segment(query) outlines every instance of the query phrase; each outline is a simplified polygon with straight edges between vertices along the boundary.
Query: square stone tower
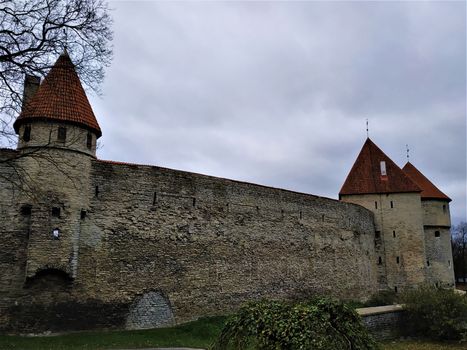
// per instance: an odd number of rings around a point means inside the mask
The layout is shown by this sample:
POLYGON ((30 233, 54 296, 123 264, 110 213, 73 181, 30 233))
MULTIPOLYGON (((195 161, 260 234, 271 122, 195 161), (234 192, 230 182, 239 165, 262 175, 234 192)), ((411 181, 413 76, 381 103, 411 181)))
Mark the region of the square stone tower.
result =
POLYGON ((424 212, 422 206, 421 195, 422 189, 377 146, 368 138, 364 144, 352 168, 339 193, 340 200, 361 205, 374 213, 375 223, 375 247, 377 254, 377 259, 373 264, 377 272, 380 289, 391 289, 397 292, 407 287, 417 286, 427 281, 427 259, 423 226, 424 212))

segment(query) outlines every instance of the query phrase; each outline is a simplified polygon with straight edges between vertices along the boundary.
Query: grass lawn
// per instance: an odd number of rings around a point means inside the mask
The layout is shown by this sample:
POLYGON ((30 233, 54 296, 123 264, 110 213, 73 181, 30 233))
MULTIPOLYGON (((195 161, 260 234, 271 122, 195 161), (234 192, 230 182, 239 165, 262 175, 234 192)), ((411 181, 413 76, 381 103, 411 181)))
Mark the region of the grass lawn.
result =
POLYGON ((211 317, 170 328, 165 328, 135 331, 113 331, 91 332, 83 332, 52 336, 31 337, 9 336, 0 336, 0 349, 42 350, 71 349, 114 349, 160 347, 182 347, 207 348, 219 333, 224 323, 225 317, 211 317))
MULTIPOLYGON (((160 347, 190 347, 207 349, 221 330, 226 317, 211 317, 201 319, 197 321, 170 328, 135 331, 116 331, 84 332, 53 336, 30 337, 8 336, 0 336, 0 349, 43 350, 74 349, 114 349, 160 347)), ((406 342, 388 342, 380 345, 382 350, 467 350, 467 345, 408 341, 406 342)))
POLYGON ((389 342, 382 345, 382 350, 467 350, 467 343, 462 344, 454 343, 438 343, 422 341, 402 341, 400 342, 389 342))

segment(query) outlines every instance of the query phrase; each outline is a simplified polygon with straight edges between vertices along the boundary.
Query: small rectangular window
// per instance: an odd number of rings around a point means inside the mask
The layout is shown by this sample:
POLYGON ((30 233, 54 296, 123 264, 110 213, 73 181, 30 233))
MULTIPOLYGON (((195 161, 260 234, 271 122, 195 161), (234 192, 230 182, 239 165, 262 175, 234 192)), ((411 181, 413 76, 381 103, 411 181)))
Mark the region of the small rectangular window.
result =
POLYGON ((95 186, 95 197, 98 197, 99 193, 99 186, 95 186))
POLYGON ((92 147, 92 133, 88 132, 87 137, 86 144, 88 149, 90 150, 92 147))
POLYGON ((375 201, 375 209, 378 209, 378 203, 379 202, 375 201))
POLYGON ((393 208, 394 208, 394 205, 393 201, 390 201, 390 207, 393 208))
POLYGON ((25 205, 21 207, 21 214, 25 216, 30 216, 32 211, 32 206, 30 205, 25 205))
POLYGON ((53 207, 52 210, 52 216, 56 217, 60 217, 60 208, 58 207, 53 207))
POLYGON ((440 231, 435 231, 435 237, 440 237, 440 231))
POLYGON ((86 212, 85 210, 81 210, 80 215, 81 220, 84 220, 86 217, 86 212))
POLYGON ((430 266, 430 262, 431 261, 427 260, 427 266, 430 266))
POLYGON ((398 291, 398 287, 396 285, 394 288, 395 293, 399 292, 398 291))
POLYGON ((382 265, 382 257, 379 257, 378 260, 378 265, 382 265))
POLYGON ((57 140, 61 142, 65 142, 66 140, 66 128, 64 127, 59 127, 58 129, 57 140))
POLYGON ((23 141, 27 142, 30 141, 31 127, 31 126, 27 125, 29 126, 25 126, 23 134, 23 141))
POLYGON ((443 205, 443 213, 446 213, 446 209, 447 209, 446 205, 443 205))
POLYGON ((385 161, 381 161, 380 164, 381 175, 384 176, 386 176, 387 175, 386 170, 386 163, 385 161))
POLYGON ((375 238, 380 238, 380 233, 381 235, 380 231, 375 231, 375 238))
POLYGON ((399 264, 400 262, 400 258, 398 257, 396 257, 396 263, 399 264))
POLYGON ((396 235, 396 232, 394 230, 393 232, 393 236, 395 239, 396 235))

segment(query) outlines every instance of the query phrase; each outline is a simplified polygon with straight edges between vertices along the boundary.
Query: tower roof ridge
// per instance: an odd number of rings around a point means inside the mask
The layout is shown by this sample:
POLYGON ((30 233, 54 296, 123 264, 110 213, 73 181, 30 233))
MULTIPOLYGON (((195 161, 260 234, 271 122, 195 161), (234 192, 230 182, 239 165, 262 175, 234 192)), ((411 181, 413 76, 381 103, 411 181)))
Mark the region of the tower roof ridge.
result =
POLYGON ((18 134, 19 126, 23 123, 38 120, 51 120, 81 125, 95 132, 99 138, 102 133, 86 94, 82 86, 74 65, 71 60, 66 50, 63 51, 39 87, 35 94, 25 106, 13 125, 14 129, 18 134))
POLYGON ((370 138, 367 138, 342 187, 338 195, 365 194, 388 193, 421 192, 420 187, 409 178, 370 138))
POLYGON ((421 199, 440 199, 450 201, 452 200, 434 185, 427 177, 416 168, 413 164, 408 161, 402 169, 422 190, 421 195, 421 199))

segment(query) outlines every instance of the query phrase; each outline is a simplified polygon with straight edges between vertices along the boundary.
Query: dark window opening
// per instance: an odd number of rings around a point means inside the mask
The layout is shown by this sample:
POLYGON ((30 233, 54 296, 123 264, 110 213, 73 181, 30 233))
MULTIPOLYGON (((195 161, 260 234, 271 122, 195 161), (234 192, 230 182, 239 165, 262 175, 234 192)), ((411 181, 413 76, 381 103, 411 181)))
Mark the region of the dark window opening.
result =
POLYGON ((299 214, 300 219, 302 219, 303 218, 302 211, 300 211, 299 214))
POLYGON ((95 197, 98 197, 99 193, 99 186, 95 186, 95 197))
POLYGON ((52 216, 56 217, 60 217, 60 208, 58 207, 53 207, 52 210, 52 216))
POLYGON ((394 208, 394 205, 393 201, 390 201, 390 207, 393 208, 394 208))
POLYGON ((396 263, 399 264, 400 262, 400 258, 398 257, 396 257, 396 263))
POLYGON ((155 205, 157 201, 157 194, 155 191, 153 195, 153 200, 152 205, 155 205))
POLYGON ((65 142, 66 140, 66 128, 64 127, 59 127, 58 129, 57 140, 61 142, 65 142))
POLYGON ((196 205, 196 198, 193 198, 193 201, 192 206, 195 207, 196 205))
POLYGON ((378 260, 378 265, 382 265, 382 257, 379 257, 378 260))
POLYGON ((393 236, 395 239, 396 235, 396 232, 394 230, 393 232, 393 236))
POLYGON ((395 293, 399 292, 398 291, 398 287, 396 285, 394 288, 395 293))
POLYGON ((23 141, 27 142, 30 141, 31 127, 32 126, 25 126, 23 134, 23 141))
POLYGON ((435 237, 440 237, 440 231, 435 231, 435 237))
POLYGON ((430 266, 430 262, 431 261, 427 260, 427 266, 430 266))
POLYGON ((446 213, 446 209, 447 209, 446 205, 443 205, 443 213, 446 213))
POLYGON ((81 210, 80 215, 81 220, 84 220, 86 218, 86 214, 87 214, 85 210, 81 210))
POLYGON ((379 202, 375 201, 375 209, 378 209, 378 203, 379 202))
POLYGON ((21 214, 25 216, 30 216, 32 211, 32 206, 30 205, 25 205, 21 207, 21 214))
POLYGON ((380 231, 375 231, 375 238, 380 238, 380 234, 381 235, 380 231))
POLYGON ((325 220, 325 215, 323 213, 322 218, 323 223, 325 220))
POLYGON ((87 135, 86 145, 88 149, 91 149, 92 147, 92 135, 89 131, 87 135))

